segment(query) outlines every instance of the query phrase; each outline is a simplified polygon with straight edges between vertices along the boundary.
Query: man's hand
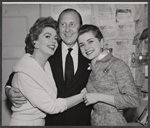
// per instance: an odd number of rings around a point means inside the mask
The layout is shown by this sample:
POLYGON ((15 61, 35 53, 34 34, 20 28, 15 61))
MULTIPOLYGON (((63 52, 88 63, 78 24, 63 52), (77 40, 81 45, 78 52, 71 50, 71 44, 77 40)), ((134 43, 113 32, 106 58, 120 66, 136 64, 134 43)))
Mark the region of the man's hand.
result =
POLYGON ((8 88, 6 87, 5 91, 6 95, 9 99, 13 106, 17 108, 21 107, 22 105, 23 104, 27 102, 26 98, 24 97, 19 89, 12 87, 13 88, 8 88))

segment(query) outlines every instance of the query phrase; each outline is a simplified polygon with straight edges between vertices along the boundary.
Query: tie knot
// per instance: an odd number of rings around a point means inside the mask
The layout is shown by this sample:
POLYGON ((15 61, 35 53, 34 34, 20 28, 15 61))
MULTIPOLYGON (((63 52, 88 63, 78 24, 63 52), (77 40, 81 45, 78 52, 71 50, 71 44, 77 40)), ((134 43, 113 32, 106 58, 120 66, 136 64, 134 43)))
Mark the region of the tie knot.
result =
POLYGON ((70 52, 74 49, 71 48, 68 48, 68 53, 72 53, 70 52))

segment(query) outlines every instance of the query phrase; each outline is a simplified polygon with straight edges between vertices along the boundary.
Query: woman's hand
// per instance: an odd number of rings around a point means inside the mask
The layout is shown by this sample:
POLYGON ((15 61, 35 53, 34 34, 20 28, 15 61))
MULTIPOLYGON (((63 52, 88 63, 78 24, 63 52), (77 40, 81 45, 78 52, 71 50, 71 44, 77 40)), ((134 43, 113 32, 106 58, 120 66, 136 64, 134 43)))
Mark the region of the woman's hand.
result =
POLYGON ((87 92, 86 88, 83 88, 80 93, 84 95, 84 97, 87 93, 87 92))
POLYGON ((98 98, 100 94, 98 93, 87 93, 84 98, 84 101, 86 105, 87 106, 98 102, 98 98))
POLYGON ((114 97, 115 96, 111 95, 100 93, 87 93, 84 98, 84 103, 85 101, 86 106, 92 104, 99 102, 102 102, 115 106, 114 97))

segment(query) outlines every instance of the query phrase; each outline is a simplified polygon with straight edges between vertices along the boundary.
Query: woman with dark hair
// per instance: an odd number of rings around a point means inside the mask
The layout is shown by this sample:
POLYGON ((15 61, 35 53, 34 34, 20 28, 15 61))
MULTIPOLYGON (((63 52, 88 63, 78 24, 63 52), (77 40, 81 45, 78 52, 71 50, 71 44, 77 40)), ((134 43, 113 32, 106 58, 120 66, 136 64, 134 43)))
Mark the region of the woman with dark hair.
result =
POLYGON ((103 49, 104 43, 103 37, 102 34, 97 26, 91 25, 83 25, 79 30, 78 42, 82 53, 87 59, 91 60, 91 63, 89 69, 93 70, 92 71, 89 77, 88 84, 87 82, 86 88, 88 93, 85 96, 84 101, 87 106, 93 104, 93 111, 91 115, 91 125, 96 126, 120 126, 128 124, 122 114, 123 109, 127 108, 131 108, 138 107, 139 103, 139 98, 138 94, 132 74, 127 64, 123 61, 115 57, 107 50, 103 49))
POLYGON ((51 17, 41 17, 36 21, 30 29, 28 34, 25 40, 26 45, 25 49, 26 53, 20 60, 13 68, 13 72, 15 72, 12 82, 12 86, 19 89, 22 93, 27 99, 27 103, 22 105, 22 106, 17 108, 13 106, 12 107, 12 111, 13 111, 9 125, 12 126, 44 126, 45 124, 45 119, 46 113, 53 114, 65 111, 67 109, 83 101, 83 97, 86 91, 83 89, 80 94, 67 98, 57 98, 57 90, 53 77, 50 65, 50 63, 46 60, 54 54, 58 46, 57 38, 57 31, 58 27, 57 21, 56 21, 51 17))

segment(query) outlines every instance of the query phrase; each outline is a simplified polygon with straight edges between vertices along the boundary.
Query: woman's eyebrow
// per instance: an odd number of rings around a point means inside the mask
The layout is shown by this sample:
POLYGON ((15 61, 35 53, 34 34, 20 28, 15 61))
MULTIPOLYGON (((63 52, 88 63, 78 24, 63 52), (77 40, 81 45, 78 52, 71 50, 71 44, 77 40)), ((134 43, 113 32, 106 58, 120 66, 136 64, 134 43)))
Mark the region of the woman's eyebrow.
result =
POLYGON ((95 38, 91 38, 86 41, 88 41, 92 39, 93 39, 95 38))
POLYGON ((48 34, 53 35, 51 33, 47 32, 45 33, 44 34, 44 35, 48 34))

